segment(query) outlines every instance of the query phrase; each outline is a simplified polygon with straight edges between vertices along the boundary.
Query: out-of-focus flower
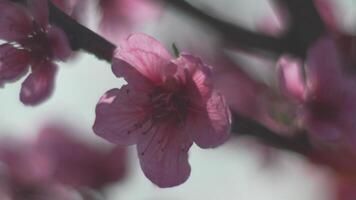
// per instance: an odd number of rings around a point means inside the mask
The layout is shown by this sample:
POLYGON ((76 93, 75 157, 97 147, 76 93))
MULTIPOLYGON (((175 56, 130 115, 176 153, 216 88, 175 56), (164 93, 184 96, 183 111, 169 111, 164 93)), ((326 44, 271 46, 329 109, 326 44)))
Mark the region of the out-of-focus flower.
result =
POLYGON ((0 86, 8 82, 16 81, 27 73, 30 67, 31 72, 22 85, 20 96, 20 100, 27 105, 35 105, 43 101, 51 95, 54 86, 54 82, 57 66, 53 61, 64 61, 70 56, 71 52, 66 36, 62 30, 48 23, 48 9, 46 0, 32 0, 28 2, 28 10, 18 4, 5 0, 0 0, 0 39, 7 41, 5 44, 0 45, 0 86))
POLYGON ((102 16, 100 24, 100 29, 104 36, 113 42, 119 42, 124 39, 137 27, 145 22, 158 16, 159 14, 159 6, 157 2, 150 0, 99 0, 99 6, 102 16))
MULTIPOLYGON (((257 121, 265 125, 272 130, 279 132, 285 131, 286 127, 281 124, 278 120, 274 119, 271 115, 272 110, 277 112, 277 110, 273 110, 271 103, 273 99, 269 96, 268 97, 269 92, 267 86, 255 80, 241 69, 239 65, 238 65, 232 61, 227 56, 221 55, 217 53, 214 58, 220 58, 212 62, 217 63, 221 63, 221 66, 214 67, 214 80, 216 84, 218 89, 222 91, 227 103, 231 109, 241 114, 257 121)), ((280 104, 278 109, 281 108, 280 104)))
POLYGON ((356 196, 356 182, 352 180, 346 179, 340 179, 336 180, 336 200, 354 200, 356 196))
POLYGON ((299 115, 304 123, 313 142, 318 145, 331 145, 339 149, 343 149, 347 151, 355 152, 354 144, 356 137, 356 128, 354 124, 356 123, 356 92, 354 89, 356 85, 355 81, 345 73, 343 73, 343 63, 335 43, 330 37, 325 37, 318 40, 313 46, 308 53, 305 69, 306 77, 306 82, 304 83, 301 72, 301 65, 299 61, 295 61, 285 57, 280 60, 279 64, 279 68, 281 75, 281 84, 284 91, 296 100, 301 105, 299 115))
POLYGON ((188 151, 194 141, 201 148, 211 148, 220 145, 228 138, 231 120, 229 110, 225 103, 223 96, 215 90, 212 84, 210 68, 203 63, 200 59, 188 54, 181 54, 179 58, 173 59, 160 43, 151 37, 141 34, 134 34, 127 39, 117 51, 113 60, 113 71, 116 76, 125 78, 128 84, 119 89, 113 89, 107 92, 100 100, 96 109, 96 120, 93 128, 96 134, 114 143, 121 145, 129 145, 136 144, 141 166, 146 176, 154 183, 161 187, 171 187, 185 182, 190 174, 190 167, 188 161, 188 151))
POLYGON ((257 28, 256 26, 257 31, 260 31, 266 34, 273 36, 279 36, 283 34, 286 30, 288 28, 289 22, 289 17, 285 10, 277 5, 275 10, 274 8, 274 16, 268 15, 264 17, 257 23, 257 28))
POLYGON ((0 198, 6 200, 45 200, 49 199, 58 200, 75 200, 76 194, 63 185, 53 182, 50 178, 49 168, 49 163, 39 155, 34 152, 30 145, 8 140, 6 144, 3 142, 0 146, 0 161, 1 165, 0 172, 0 198))
POLYGON ((314 3, 317 9, 329 30, 330 31, 334 32, 334 31, 338 32, 340 31, 340 27, 338 21, 336 17, 335 5, 334 5, 333 1, 327 0, 314 0, 314 3))
POLYGON ((87 144, 72 136, 71 135, 75 134, 73 130, 70 130, 64 127, 54 126, 48 126, 42 130, 35 143, 35 149, 39 155, 47 160, 50 165, 51 177, 63 184, 72 186, 76 188, 84 188, 88 187, 92 188, 99 189, 111 183, 117 182, 125 176, 126 166, 126 152, 123 148, 105 149, 87 144))
POLYGON ((69 15, 75 19, 79 21, 82 21, 82 17, 88 3, 88 1, 86 0, 51 0, 54 4, 64 12, 69 15))
POLYGON ((54 125, 49 125, 42 130, 34 142, 11 140, 7 139, 5 143, 0 143, 0 198, 12 200, 49 200, 47 199, 61 200, 94 199, 92 196, 109 184, 121 181, 126 171, 126 151, 121 148, 113 148, 102 144, 96 145, 87 143, 72 136, 76 132, 64 126, 54 125))

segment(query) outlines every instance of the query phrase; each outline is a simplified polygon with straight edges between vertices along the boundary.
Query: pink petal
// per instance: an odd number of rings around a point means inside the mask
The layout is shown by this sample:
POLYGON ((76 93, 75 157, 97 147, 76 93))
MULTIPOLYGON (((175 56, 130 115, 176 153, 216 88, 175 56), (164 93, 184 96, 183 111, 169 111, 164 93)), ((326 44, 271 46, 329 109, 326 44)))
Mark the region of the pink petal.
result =
POLYGON ((191 135, 193 140, 196 144, 202 148, 213 148, 222 144, 228 139, 230 130, 231 122, 231 115, 228 107, 225 102, 224 97, 218 92, 214 91, 209 99, 206 103, 206 105, 195 105, 195 107, 192 107, 189 115, 185 125, 185 130, 187 134, 191 135))
POLYGON ((32 21, 31 17, 27 11, 22 7, 17 4, 9 2, 10 1, 0 1, 0 39, 3 39, 9 41, 18 41, 25 38, 31 33, 32 29, 32 21))
POLYGON ((129 87, 130 86, 125 85, 120 89, 113 89, 109 91, 102 97, 97 105, 96 110, 96 119, 93 128, 94 132, 101 137, 111 142, 121 145, 131 145, 136 143, 138 138, 141 136, 142 130, 141 124, 147 118, 144 106, 150 101, 147 95, 141 92, 137 92, 129 87))
POLYGON ((324 119, 316 119, 310 116, 305 116, 305 120, 307 129, 308 129, 310 134, 312 134, 312 138, 323 142, 327 141, 331 142, 336 140, 339 138, 341 138, 344 133, 343 132, 337 124, 331 119, 328 121, 324 119))
POLYGON ((14 48, 12 45, 8 44, 2 44, 4 45, 0 45, 0 85, 1 87, 1 83, 18 80, 20 78, 27 72, 28 67, 30 63, 30 59, 28 54, 26 51, 14 48))
POLYGON ((342 63, 340 56, 335 43, 330 37, 325 37, 318 40, 312 47, 308 53, 306 64, 307 83, 311 90, 328 90, 331 88, 325 87, 327 85, 333 87, 335 83, 340 82, 340 79, 342 79, 341 69, 342 63))
POLYGON ((146 52, 150 52, 156 54, 164 59, 168 60, 172 59, 170 54, 161 44, 161 43, 152 37, 142 33, 137 33, 129 36, 126 41, 122 44, 122 48, 128 51, 135 50, 140 50, 146 52))
POLYGON ((51 125, 45 127, 41 132, 37 139, 35 146, 38 153, 46 158, 52 163, 52 172, 51 174, 55 180, 67 185, 77 188, 84 187, 93 187, 98 188, 111 182, 117 181, 124 175, 125 159, 125 150, 118 148, 111 152, 85 142, 71 135, 78 134, 66 127, 55 125, 51 125), (115 167, 115 171, 108 171, 115 167))
POLYGON ((305 89, 305 83, 304 83, 301 70, 302 70, 302 64, 300 60, 291 58, 292 57, 286 56, 282 56, 279 60, 277 64, 278 70, 279 81, 282 92, 286 94, 288 96, 300 102, 304 99, 305 89))
POLYGON ((112 65, 112 70, 114 74, 118 77, 123 77, 131 87, 138 91, 142 91, 145 92, 151 90, 153 86, 153 83, 140 73, 136 68, 132 66, 128 63, 123 60, 115 58, 113 58, 112 65))
POLYGON ((54 86, 54 81, 57 67, 54 63, 48 62, 43 62, 30 74, 22 84, 21 92, 20 93, 20 101, 26 105, 35 105, 40 103, 47 99, 52 93, 54 86))
POLYGON ((64 12, 69 15, 71 15, 72 12, 75 4, 76 4, 76 0, 72 1, 74 0, 51 0, 53 4, 57 6, 59 8, 64 12))
MULTIPOLYGON (((213 90, 213 84, 211 67, 204 64, 201 60, 201 59, 192 55, 182 53, 180 57, 175 61, 176 64, 183 67, 188 73, 185 78, 187 82, 189 78, 190 76, 193 82, 190 83, 195 85, 191 85, 187 88, 195 90, 194 88, 198 89, 199 93, 199 96, 203 99, 207 100, 210 97, 213 90)), ((196 91, 192 91, 192 93, 193 97, 195 94, 193 94, 196 91)))
POLYGON ((340 26, 338 25, 339 23, 336 17, 336 13, 335 6, 333 2, 334 1, 324 0, 314 0, 314 3, 321 16, 328 27, 330 31, 340 32, 340 26))
POLYGON ((158 83, 162 83, 163 75, 164 75, 165 67, 169 66, 169 61, 171 58, 170 54, 166 51, 162 45, 152 37, 142 34, 133 34, 125 41, 120 44, 122 44, 119 49, 115 53, 115 57, 121 59, 125 61, 134 67, 142 74, 152 81, 158 83))
POLYGON ((147 133, 146 138, 143 138, 137 145, 138 156, 139 156, 141 167, 146 177, 152 181, 152 182, 160 187, 172 187, 181 184, 187 180, 190 174, 190 166, 188 162, 188 151, 192 144, 191 139, 185 134, 175 127, 166 126, 162 126, 156 128, 153 132, 147 133))
POLYGON ((49 21, 48 5, 47 0, 32 0, 28 1, 28 6, 34 18, 34 19, 42 28, 46 29, 49 23, 48 19, 49 21))
POLYGON ((71 55, 72 51, 67 38, 66 34, 59 28, 55 26, 51 26, 48 31, 48 36, 53 54, 54 58, 59 60, 64 61, 71 55))

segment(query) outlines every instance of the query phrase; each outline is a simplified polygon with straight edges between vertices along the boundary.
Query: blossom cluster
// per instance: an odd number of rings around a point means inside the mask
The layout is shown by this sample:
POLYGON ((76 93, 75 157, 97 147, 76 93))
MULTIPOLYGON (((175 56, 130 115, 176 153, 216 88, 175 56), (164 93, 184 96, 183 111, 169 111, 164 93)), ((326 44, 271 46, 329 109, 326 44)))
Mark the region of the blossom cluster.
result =
POLYGON ((96 193, 100 193, 103 187, 122 180, 126 172, 126 151, 122 148, 118 147, 114 148, 103 145, 95 144, 91 144, 75 136, 81 132, 63 125, 55 124, 50 124, 42 128, 34 141, 22 141, 18 139, 9 139, 3 140, 0 144, 0 160, 1 166, 0 175, 1 179, 0 184, 0 199, 23 200, 21 199, 38 200, 52 199, 59 200, 73 200, 78 199, 78 195, 85 199, 93 199, 92 195, 96 193))

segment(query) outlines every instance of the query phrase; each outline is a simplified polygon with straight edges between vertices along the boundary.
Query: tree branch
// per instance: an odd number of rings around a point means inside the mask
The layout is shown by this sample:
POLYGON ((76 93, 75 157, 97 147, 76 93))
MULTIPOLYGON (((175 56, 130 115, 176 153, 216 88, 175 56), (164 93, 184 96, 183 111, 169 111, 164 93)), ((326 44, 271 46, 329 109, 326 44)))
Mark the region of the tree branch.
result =
POLYGON ((299 133, 292 137, 290 137, 276 133, 270 130, 256 121, 245 117, 239 114, 240 113, 233 112, 232 115, 233 118, 232 131, 238 135, 252 136, 258 139, 262 142, 268 145, 279 149, 291 151, 304 155, 309 154, 312 150, 312 148, 305 133, 299 133))
POLYGON ((324 26, 315 8, 312 0, 278 0, 285 4, 289 10, 294 22, 291 29, 283 36, 279 38, 270 37, 268 36, 250 31, 231 23, 222 20, 212 16, 196 8, 188 3, 184 0, 164 0, 175 8, 204 22, 218 32, 226 45, 244 49, 258 49, 273 52, 278 55, 285 53, 289 53, 297 56, 304 57, 311 43, 321 35, 324 31, 324 26))
POLYGON ((69 40, 72 50, 77 50, 81 49, 86 51, 94 55, 100 59, 103 59, 109 62, 111 62, 114 50, 116 49, 116 46, 108 41, 102 37, 79 23, 63 12, 54 5, 49 0, 48 2, 49 4, 50 22, 63 29, 67 36, 69 40))
POLYGON ((290 17, 289 31, 287 32, 286 37, 289 42, 293 47, 289 47, 295 49, 300 55, 304 57, 311 44, 325 32, 325 26, 314 4, 314 0, 276 0, 281 4, 289 11, 290 17))
POLYGON ((218 32, 226 45, 240 48, 245 49, 259 49, 273 52, 279 55, 287 50, 285 41, 282 39, 270 37, 268 36, 250 31, 236 25, 219 19, 215 17, 209 15, 201 11, 188 3, 184 0, 166 0, 166 2, 171 5, 175 8, 191 16, 204 22, 218 32))

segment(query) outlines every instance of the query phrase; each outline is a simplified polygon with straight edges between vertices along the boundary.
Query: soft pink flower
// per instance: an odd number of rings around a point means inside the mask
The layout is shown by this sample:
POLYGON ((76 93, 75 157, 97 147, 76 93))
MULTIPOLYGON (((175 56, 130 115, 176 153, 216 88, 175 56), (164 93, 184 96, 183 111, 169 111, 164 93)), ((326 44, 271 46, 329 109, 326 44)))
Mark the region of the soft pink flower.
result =
POLYGON ((158 3, 151 0, 99 0, 99 6, 102 16, 100 24, 100 29, 104 36, 113 42, 119 42, 124 39, 137 27, 145 22, 158 16, 159 10, 158 3))
POLYGON ((20 5, 6 0, 0 0, 0 39, 8 41, 4 44, 0 45, 0 86, 9 82, 15 81, 25 75, 30 68, 31 72, 22 85, 20 96, 21 101, 27 105, 35 105, 43 101, 51 95, 54 85, 54 81, 57 65, 52 61, 64 61, 70 56, 71 52, 66 36, 61 29, 49 24, 48 17, 47 0, 33 0, 28 2, 28 10, 20 5))
POLYGON ((279 67, 281 75, 281 84, 283 89, 301 105, 299 114, 303 121, 313 141, 317 144, 335 144, 339 147, 354 151, 354 144, 356 137, 356 103, 356 93, 355 89, 356 85, 355 81, 343 71, 343 63, 335 43, 330 37, 325 37, 318 40, 312 47, 308 53, 305 69, 306 77, 306 82, 303 81, 300 61, 294 61, 290 58, 284 57, 279 63, 279 67))
POLYGON ((74 200, 76 196, 73 192, 63 185, 53 182, 50 177, 49 164, 46 159, 45 159, 35 152, 28 143, 23 143, 16 141, 6 140, 6 142, 0 144, 0 161, 1 165, 0 174, 0 199, 9 200, 45 200, 49 199, 58 200, 74 200))
POLYGON ((198 58, 188 54, 181 54, 179 58, 173 59, 160 43, 151 37, 141 34, 133 34, 118 49, 113 60, 113 71, 116 76, 125 78, 128 84, 119 89, 113 89, 107 92, 100 100, 96 109, 96 119, 93 128, 96 134, 114 143, 121 145, 131 145, 136 144, 142 170, 151 181, 161 187, 171 187, 185 182, 190 174, 190 167, 188 161, 188 150, 194 142, 202 148, 213 148, 223 143, 228 138, 231 120, 229 110, 222 95, 213 88, 211 69, 198 58))
POLYGON ((329 30, 330 31, 335 32, 339 32, 340 30, 340 28, 339 23, 337 19, 335 6, 333 1, 327 0, 313 0, 316 7, 320 15, 324 21, 324 22, 329 30))
POLYGON ((63 126, 51 125, 43 129, 38 136, 33 147, 38 155, 47 160, 50 165, 51 178, 54 180, 66 185, 72 186, 76 188, 84 188, 89 187, 95 189, 99 189, 111 183, 119 181, 124 177, 126 170, 126 151, 122 148, 105 148, 101 145, 93 145, 74 137, 73 135, 77 134, 75 131, 63 126))
POLYGON ((84 12, 88 3, 88 1, 86 0, 51 0, 53 3, 54 4, 64 12, 69 15, 75 19, 79 21, 82 21, 83 15, 84 12))

